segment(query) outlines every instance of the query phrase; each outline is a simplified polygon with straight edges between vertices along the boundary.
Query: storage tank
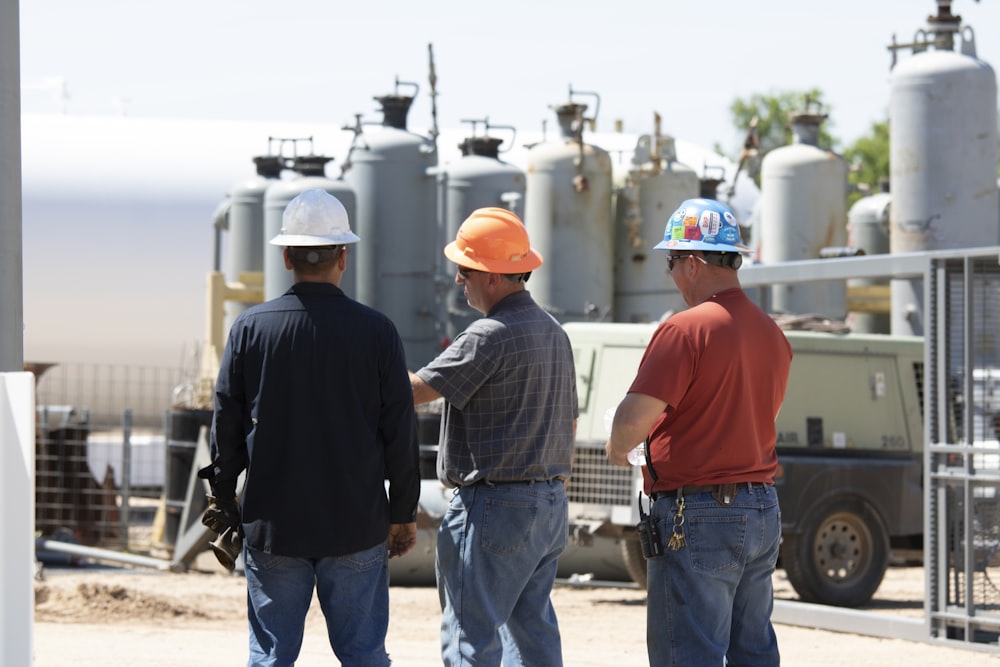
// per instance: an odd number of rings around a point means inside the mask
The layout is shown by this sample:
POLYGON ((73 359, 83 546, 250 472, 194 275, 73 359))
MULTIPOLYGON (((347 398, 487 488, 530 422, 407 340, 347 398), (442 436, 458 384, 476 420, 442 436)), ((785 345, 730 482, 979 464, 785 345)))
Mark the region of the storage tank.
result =
POLYGON ((609 152, 583 142, 583 124, 594 120, 582 117, 587 105, 570 102, 555 107, 561 136, 532 146, 526 157, 526 199, 524 220, 533 247, 543 255, 544 265, 532 274, 529 289, 535 300, 562 322, 610 319, 613 313, 613 238, 611 220, 612 171, 609 152))
MULTIPOLYGON (((263 272, 263 246, 261 242, 264 232, 264 214, 263 203, 266 190, 277 181, 284 167, 280 156, 266 155, 252 158, 256 168, 256 177, 236 183, 229 192, 226 212, 228 239, 224 276, 227 283, 240 282, 240 274, 248 272, 263 272)), ((243 302, 226 301, 224 305, 224 332, 228 331, 236 317, 252 304, 243 302)))
MULTIPOLYGON (((489 135, 489 130, 500 127, 486 124, 486 136, 469 136, 458 145, 463 157, 446 165, 440 170, 442 206, 445 213, 445 230, 440 246, 455 239, 460 225, 476 209, 486 207, 504 207, 521 216, 523 212, 525 192, 525 174, 521 169, 500 159, 500 149, 503 139, 489 135)), ((468 305, 461 286, 455 284, 455 266, 445 259, 441 280, 447 291, 447 319, 446 336, 450 340, 481 315, 468 305)))
MULTIPOLYGON (((761 166, 760 242, 758 247, 760 260, 764 264, 820 258, 822 248, 846 246, 846 202, 848 166, 845 160, 832 151, 818 147, 819 131, 825 116, 807 98, 805 110, 790 115, 794 140, 792 144, 772 150, 764 156, 761 166)), ((813 314, 833 319, 844 319, 846 315, 846 286, 844 281, 810 282, 776 285, 770 289, 770 310, 793 315, 813 314)))
POLYGON ((614 322, 656 322, 668 311, 682 310, 686 307, 679 293, 673 292, 670 298, 664 296, 663 289, 672 284, 666 270, 666 263, 662 252, 652 250, 662 240, 667 219, 684 200, 700 196, 700 179, 694 170, 678 161, 673 137, 660 135, 657 116, 655 134, 640 136, 633 153, 632 166, 625 178, 624 184, 616 190, 614 290, 614 322))
POLYGON ((444 292, 437 289, 437 281, 444 263, 441 241, 444 235, 437 216, 434 169, 437 162, 437 151, 433 140, 406 130, 407 116, 414 96, 393 94, 375 98, 382 106, 383 120, 381 125, 358 124, 344 168, 344 179, 356 192, 358 213, 355 232, 360 238, 356 255, 358 300, 384 313, 394 321, 404 345, 408 368, 415 370, 432 360, 440 350, 444 331, 444 292))
MULTIPOLYGON (((297 174, 293 178, 276 181, 267 189, 264 199, 264 232, 262 240, 264 251, 264 300, 271 300, 283 294, 293 283, 293 273, 285 267, 281 247, 270 244, 270 240, 280 233, 283 213, 289 202, 304 191, 312 189, 322 189, 337 198, 346 209, 352 230, 356 232, 357 204, 353 189, 342 180, 334 180, 325 176, 325 166, 334 158, 318 155, 291 157, 290 168, 297 174)), ((361 242, 348 246, 347 266, 339 287, 349 296, 354 298, 356 293, 356 259, 355 248, 367 240, 358 232, 361 242)))
MULTIPOLYGON (((972 27, 960 27, 960 18, 947 13, 930 22, 926 32, 921 31, 912 46, 918 52, 895 65, 891 70, 889 113, 890 166, 893 200, 890 216, 890 246, 893 253, 995 245, 1000 241, 997 182, 997 87, 993 67, 977 58, 972 27), (961 50, 953 50, 958 36, 961 50)), ((923 335, 923 287, 920 280, 893 280, 891 333, 902 335, 923 335)))
MULTIPOLYGON (((849 209, 847 233, 849 246, 866 255, 886 254, 890 252, 889 223, 892 198, 887 185, 885 190, 860 199, 849 209)), ((848 292, 853 295, 856 302, 868 304, 869 308, 849 311, 848 322, 852 332, 890 334, 891 326, 889 309, 881 310, 882 295, 880 291, 888 289, 889 280, 858 278, 847 281, 848 292)))

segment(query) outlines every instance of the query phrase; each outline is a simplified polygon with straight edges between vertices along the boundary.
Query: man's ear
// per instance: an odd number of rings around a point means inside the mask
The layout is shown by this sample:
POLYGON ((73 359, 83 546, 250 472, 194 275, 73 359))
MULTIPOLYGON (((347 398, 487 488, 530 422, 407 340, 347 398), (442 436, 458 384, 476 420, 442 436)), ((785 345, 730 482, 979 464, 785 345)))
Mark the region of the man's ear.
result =
POLYGON ((282 249, 282 254, 284 262, 285 268, 288 270, 292 270, 293 268, 289 258, 289 250, 287 246, 282 249))

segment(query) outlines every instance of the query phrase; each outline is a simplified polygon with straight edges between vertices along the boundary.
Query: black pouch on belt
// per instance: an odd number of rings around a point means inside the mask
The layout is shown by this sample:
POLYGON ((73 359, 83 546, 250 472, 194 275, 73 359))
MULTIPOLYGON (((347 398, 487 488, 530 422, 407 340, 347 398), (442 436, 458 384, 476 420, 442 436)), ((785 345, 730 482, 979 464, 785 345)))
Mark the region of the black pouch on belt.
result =
POLYGON ((643 508, 642 501, 642 491, 638 495, 639 521, 637 525, 637 530, 643 555, 647 560, 660 557, 664 554, 662 541, 654 520, 650 514, 646 514, 643 508))

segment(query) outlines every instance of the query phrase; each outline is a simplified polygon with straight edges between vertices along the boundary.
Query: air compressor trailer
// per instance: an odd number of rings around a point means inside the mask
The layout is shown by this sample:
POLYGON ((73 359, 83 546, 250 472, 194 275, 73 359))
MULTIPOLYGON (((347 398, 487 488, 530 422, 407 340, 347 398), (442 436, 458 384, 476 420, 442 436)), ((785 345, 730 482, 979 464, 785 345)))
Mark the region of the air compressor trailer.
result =
MULTIPOLYGON (((922 533, 922 378, 924 358, 923 339, 919 337, 786 330, 794 354, 786 398, 776 422, 779 468, 775 483, 781 503, 783 536, 781 563, 802 600, 845 606, 858 606, 868 601, 880 584, 894 549, 916 553, 922 533)), ((620 538, 626 567, 635 582, 645 586, 645 564, 634 529, 638 519, 636 499, 643 482, 639 466, 629 469, 608 464, 603 448, 608 436, 604 416, 623 399, 656 324, 566 323, 574 351, 581 413, 578 426, 576 455, 568 491, 574 536, 585 541, 590 534, 620 538)))

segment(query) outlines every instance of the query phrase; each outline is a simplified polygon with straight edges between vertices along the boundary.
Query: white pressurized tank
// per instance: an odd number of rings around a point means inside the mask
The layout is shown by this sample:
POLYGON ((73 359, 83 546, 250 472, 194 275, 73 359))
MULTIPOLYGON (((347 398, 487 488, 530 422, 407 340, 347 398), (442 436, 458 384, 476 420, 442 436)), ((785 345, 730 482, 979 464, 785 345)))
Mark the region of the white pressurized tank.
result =
MULTIPOLYGON (((840 155, 817 146, 820 126, 826 115, 807 110, 791 115, 794 143, 768 152, 761 163, 760 241, 759 246, 760 261, 765 264, 819 258, 823 248, 842 247, 846 244, 846 202, 848 165, 840 155)), ((843 281, 829 281, 779 285, 771 287, 771 310, 791 314, 816 314, 835 319, 843 319, 846 315, 846 287, 843 281)))
POLYGON ((376 98, 382 106, 383 122, 377 125, 358 125, 345 165, 344 179, 356 191, 358 212, 356 234, 361 238, 355 255, 357 271, 357 300, 383 313, 393 320, 402 339, 409 369, 415 370, 433 359, 440 350, 444 332, 442 294, 438 290, 437 280, 443 259, 437 211, 434 169, 437 164, 437 151, 433 140, 406 130, 406 118, 414 96, 394 94, 376 98))
POLYGON ((652 249, 662 240, 667 220, 683 201, 700 196, 700 179, 694 170, 678 161, 673 137, 659 135, 659 127, 656 133, 639 137, 633 156, 633 165, 621 187, 617 188, 615 220, 614 322, 656 322, 667 312, 686 308, 680 293, 673 293, 673 302, 664 298, 662 288, 669 283, 663 253, 652 249))
MULTIPOLYGON (((227 283, 238 283, 242 273, 263 271, 263 251, 264 217, 263 204, 266 191, 279 177, 283 168, 281 157, 268 155, 253 158, 256 168, 256 174, 253 178, 236 183, 230 190, 227 205, 228 244, 224 275, 227 283)), ((228 331, 236 317, 252 304, 227 300, 224 305, 224 331, 228 331)))
POLYGON ((543 256, 544 264, 532 274, 528 287, 535 300, 561 322, 610 319, 613 307, 613 276, 610 268, 613 262, 611 215, 612 171, 610 156, 604 149, 582 142, 585 105, 569 102, 555 108, 560 129, 560 137, 536 145, 528 151, 526 173, 526 199, 524 219, 532 245, 543 256))
MULTIPOLYGON (((889 192, 879 192, 860 199, 852 205, 848 213, 848 246, 866 255, 888 254, 890 250, 889 224, 892 196, 889 192)), ((890 313, 873 310, 858 310, 849 313, 848 319, 852 332, 889 334, 890 330, 890 313)), ((889 284, 887 280, 858 278, 847 281, 848 290, 855 289, 858 294, 864 294, 870 288, 876 287, 885 290, 889 284)), ((867 302, 875 301, 874 297, 867 302)))
MULTIPOLYGON (((468 137, 459 146, 463 157, 441 168, 441 196, 444 202, 445 224, 444 238, 438 243, 441 247, 455 239, 460 225, 476 209, 486 207, 499 207, 506 208, 521 216, 523 212, 525 189, 525 174, 520 168, 501 160, 499 150, 504 139, 487 135, 468 137)), ((454 282, 456 266, 445 260, 441 281, 447 291, 447 338, 452 339, 482 314, 469 307, 462 288, 454 282)))
MULTIPOLYGON (((293 157, 291 169, 298 174, 295 178, 277 181, 268 188, 264 197, 264 232, 262 241, 264 249, 264 300, 271 300, 283 294, 294 282, 292 272, 285 268, 281 247, 270 245, 269 241, 280 233, 284 211, 289 202, 304 191, 311 189, 322 189, 337 198, 346 209, 352 230, 356 230, 356 202, 353 189, 343 181, 331 179, 325 176, 325 166, 332 158, 316 155, 293 157)), ((356 271, 353 250, 358 244, 351 244, 348 249, 347 266, 339 287, 349 296, 353 297, 356 289, 356 271)))
MULTIPOLYGON (((1000 241, 997 187, 997 85, 993 68, 976 57, 972 29, 946 24, 935 26, 935 40, 923 44, 921 51, 899 62, 891 71, 889 113, 890 169, 893 197, 890 219, 890 246, 893 253, 995 245, 1000 241), (953 35, 962 34, 961 50, 955 53, 953 35)), ((896 280, 892 282, 892 334, 923 335, 923 291, 919 281, 896 280)))

